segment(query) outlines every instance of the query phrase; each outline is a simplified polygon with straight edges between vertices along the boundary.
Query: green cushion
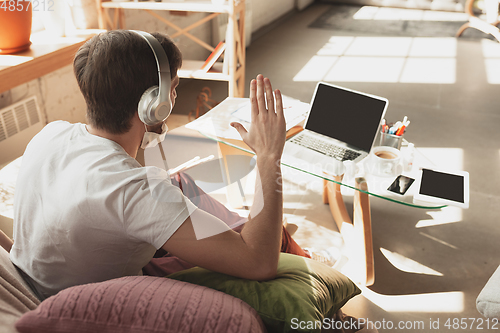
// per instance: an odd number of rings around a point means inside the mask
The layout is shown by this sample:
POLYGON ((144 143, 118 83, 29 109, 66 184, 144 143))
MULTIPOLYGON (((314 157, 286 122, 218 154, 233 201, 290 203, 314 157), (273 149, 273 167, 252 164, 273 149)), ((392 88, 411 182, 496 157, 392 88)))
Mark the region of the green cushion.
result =
POLYGON ((321 332, 319 325, 313 330, 307 322, 323 322, 323 318, 329 318, 351 298, 361 293, 360 289, 349 279, 339 272, 321 263, 302 257, 281 252, 276 279, 262 282, 238 278, 197 267, 169 275, 170 278, 208 287, 221 291, 241 299, 255 309, 261 317, 269 332, 294 332, 301 331, 300 325, 308 332, 321 332))

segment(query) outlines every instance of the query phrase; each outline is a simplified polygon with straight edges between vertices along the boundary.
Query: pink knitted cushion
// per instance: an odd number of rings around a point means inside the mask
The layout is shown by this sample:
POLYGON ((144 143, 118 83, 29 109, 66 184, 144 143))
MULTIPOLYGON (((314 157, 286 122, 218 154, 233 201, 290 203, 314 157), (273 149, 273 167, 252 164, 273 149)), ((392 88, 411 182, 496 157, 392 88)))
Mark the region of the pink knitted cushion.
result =
POLYGON ((238 332, 266 332, 263 323, 255 310, 239 299, 212 289, 166 278, 145 276, 134 276, 121 278, 103 282, 72 287, 64 290, 42 302, 38 308, 23 315, 16 323, 16 329, 21 333, 52 333, 69 332, 74 333, 93 332, 133 333, 164 332, 238 332))

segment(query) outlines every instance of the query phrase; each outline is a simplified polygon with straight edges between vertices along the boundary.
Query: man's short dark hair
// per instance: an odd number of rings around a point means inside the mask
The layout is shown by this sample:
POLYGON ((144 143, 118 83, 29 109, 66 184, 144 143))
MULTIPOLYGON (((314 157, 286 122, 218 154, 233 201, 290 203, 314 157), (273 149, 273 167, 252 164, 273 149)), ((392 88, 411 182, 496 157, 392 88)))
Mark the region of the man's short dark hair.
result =
MULTIPOLYGON (((137 107, 142 94, 150 87, 158 84, 158 68, 153 52, 145 40, 135 33, 127 30, 113 30, 98 34, 84 44, 78 51, 74 59, 74 71, 78 84, 87 104, 87 120, 93 127, 104 130, 113 134, 122 134, 131 129, 131 119, 137 111, 137 107)), ((159 33, 151 33, 164 48, 170 63, 171 79, 175 78, 182 63, 182 56, 180 50, 169 37, 159 33)))

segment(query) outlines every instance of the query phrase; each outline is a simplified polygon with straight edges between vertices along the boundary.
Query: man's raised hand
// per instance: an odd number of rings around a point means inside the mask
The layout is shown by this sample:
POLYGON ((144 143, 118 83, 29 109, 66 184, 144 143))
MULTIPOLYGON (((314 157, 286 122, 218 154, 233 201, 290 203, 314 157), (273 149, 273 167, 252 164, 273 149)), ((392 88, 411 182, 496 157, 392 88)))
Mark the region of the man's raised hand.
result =
POLYGON ((240 123, 236 122, 230 123, 239 133, 245 143, 259 156, 280 159, 282 154, 286 135, 286 126, 284 117, 281 92, 277 89, 273 92, 270 80, 259 74, 256 79, 252 80, 250 86, 251 120, 251 127, 248 132, 240 123))

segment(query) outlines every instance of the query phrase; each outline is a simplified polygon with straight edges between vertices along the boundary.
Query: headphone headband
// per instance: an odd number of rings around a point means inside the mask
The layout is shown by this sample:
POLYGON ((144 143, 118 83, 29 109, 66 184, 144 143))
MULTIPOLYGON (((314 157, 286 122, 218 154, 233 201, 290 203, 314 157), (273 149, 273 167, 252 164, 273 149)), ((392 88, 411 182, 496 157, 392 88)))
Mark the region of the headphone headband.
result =
POLYGON ((142 31, 130 30, 143 38, 147 43, 153 52, 157 64, 159 79, 159 86, 150 87, 142 96, 138 106, 138 112, 140 120, 147 125, 155 125, 164 121, 170 114, 172 107, 170 99, 170 95, 171 77, 169 61, 167 56, 162 46, 156 38, 150 34, 142 31))

